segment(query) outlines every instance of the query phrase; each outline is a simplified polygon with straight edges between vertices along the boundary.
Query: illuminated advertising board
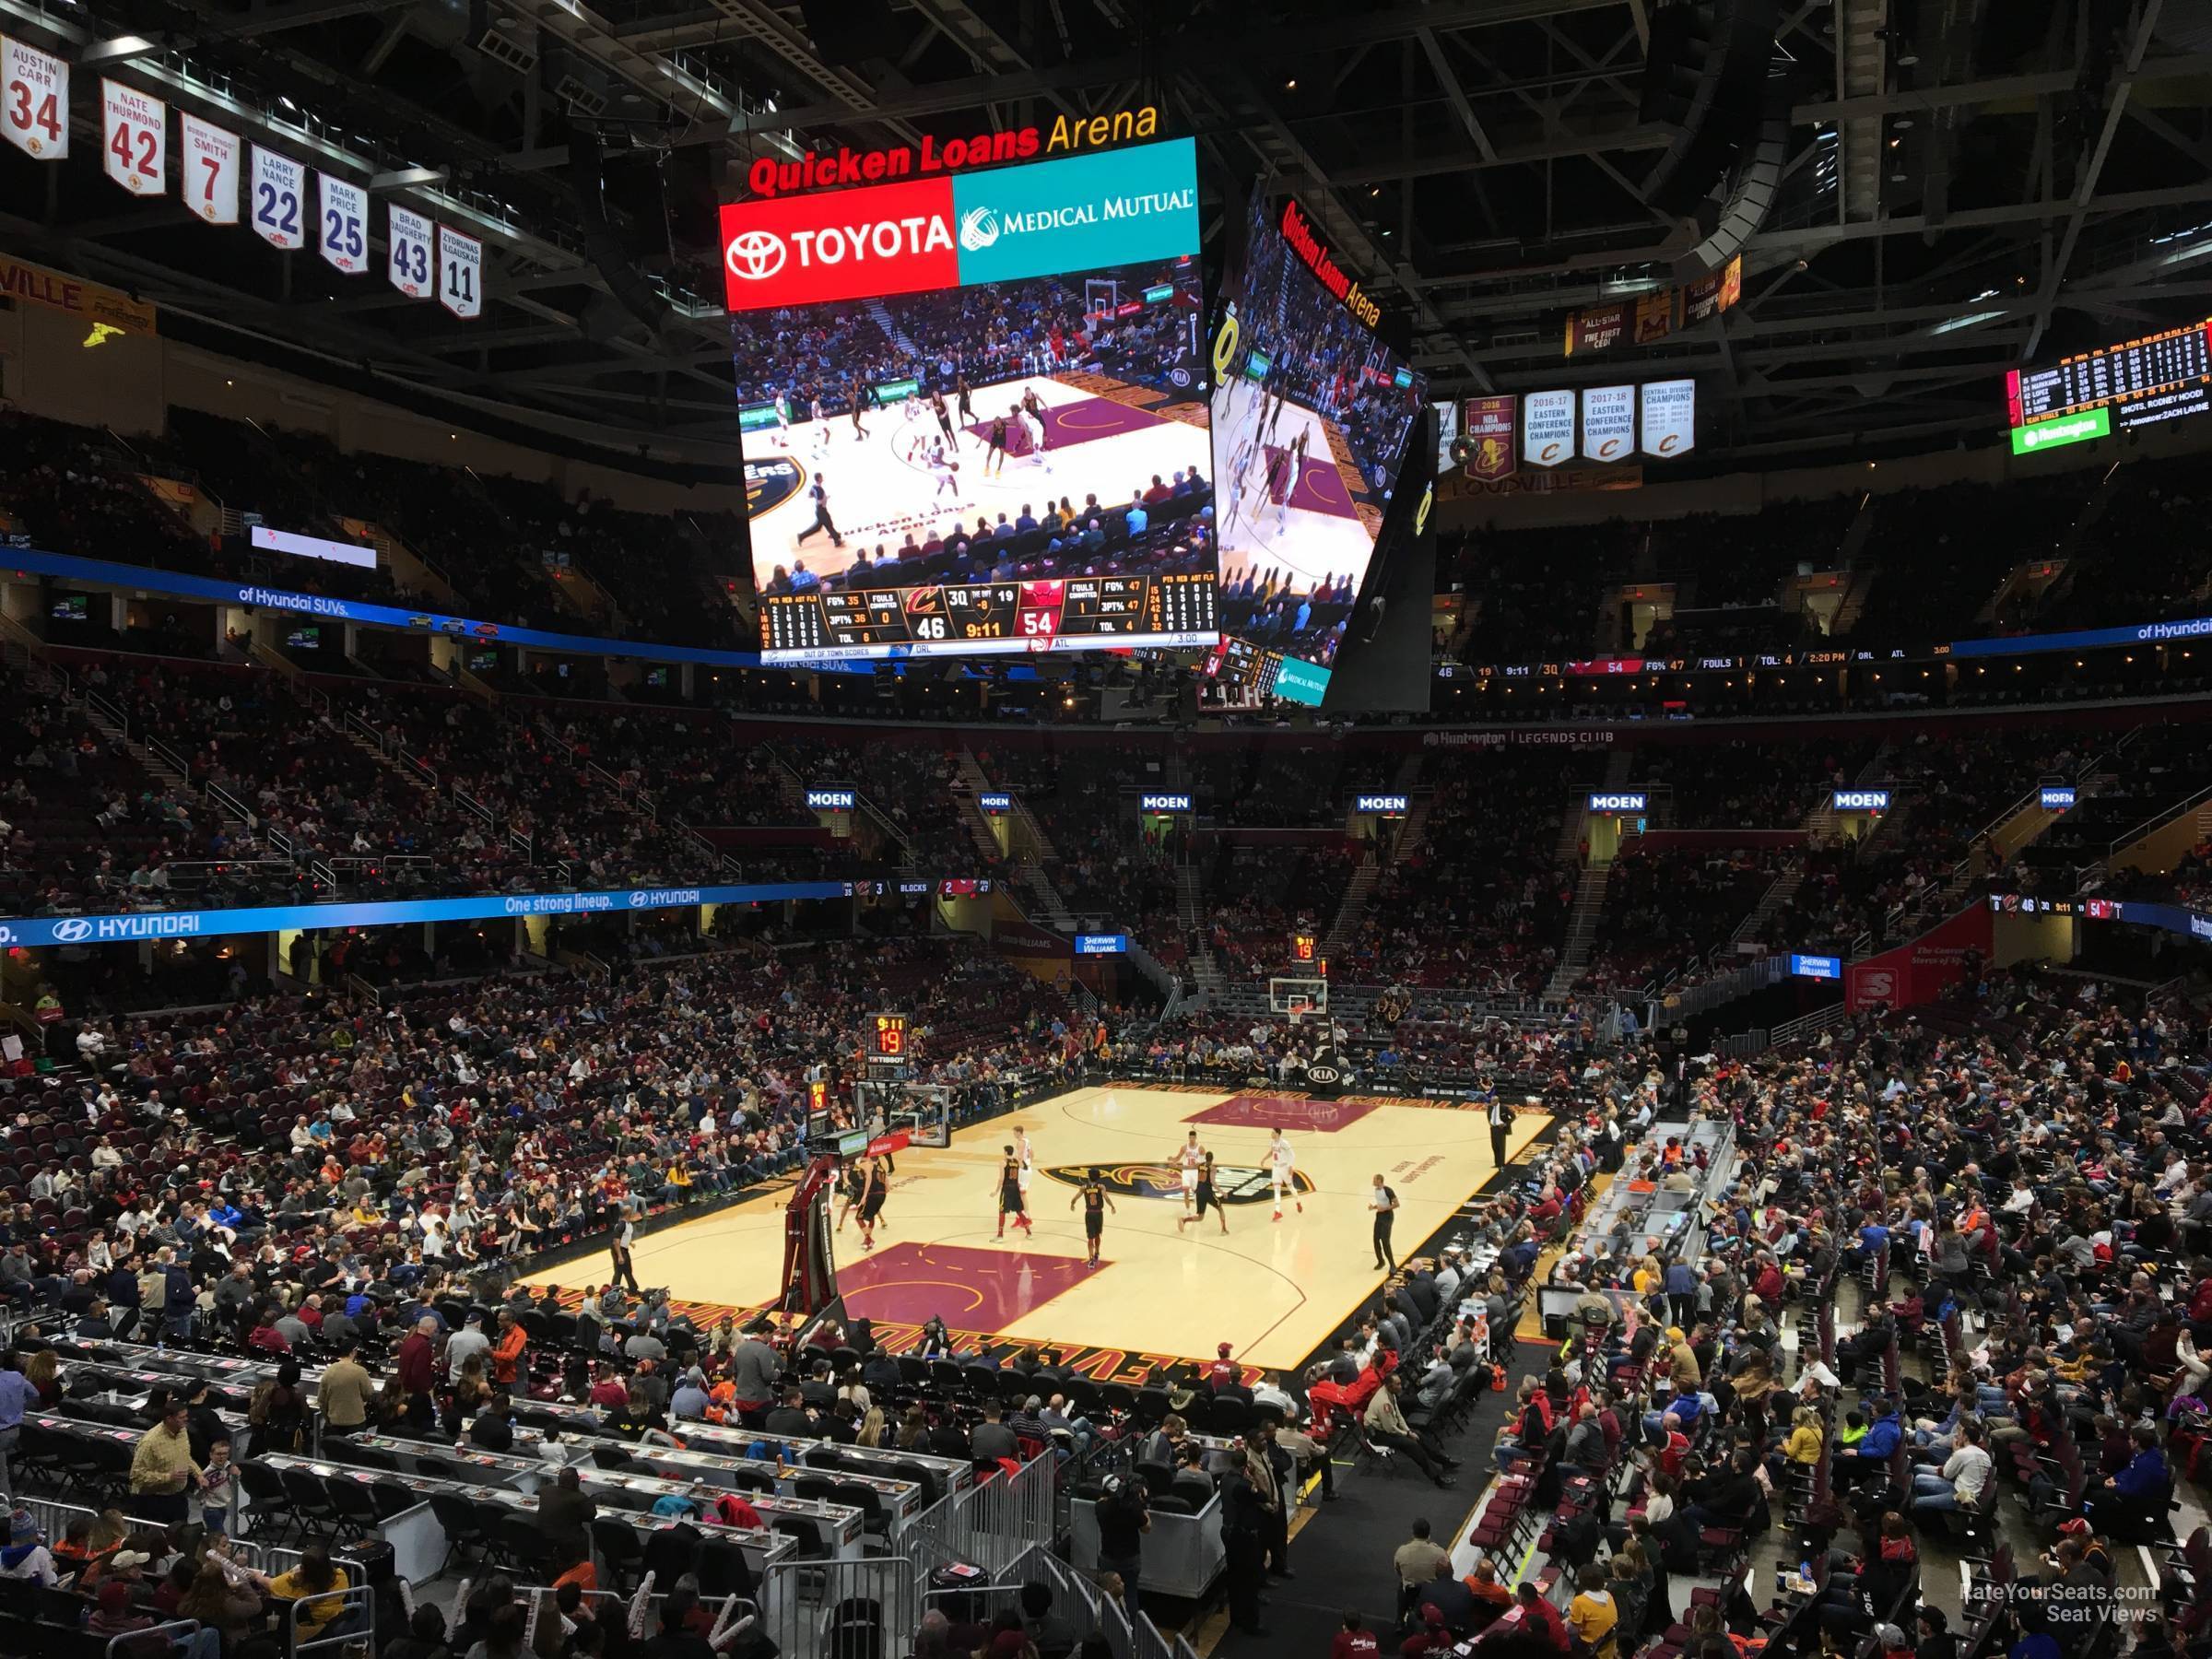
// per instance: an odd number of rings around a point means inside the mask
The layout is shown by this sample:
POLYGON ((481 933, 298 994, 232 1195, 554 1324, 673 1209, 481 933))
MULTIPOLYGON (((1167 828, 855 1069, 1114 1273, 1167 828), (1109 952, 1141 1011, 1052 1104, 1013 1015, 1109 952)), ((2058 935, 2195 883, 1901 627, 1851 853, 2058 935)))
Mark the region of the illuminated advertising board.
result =
POLYGON ((1587 796, 1587 811, 1594 814, 1641 814, 1648 811, 1648 792, 1626 792, 1622 793, 1594 793, 1587 796))
POLYGON ((1832 956, 1793 954, 1788 957, 1789 971, 1793 976, 1832 981, 1841 979, 1842 965, 1840 958, 1832 956))
POLYGON ((1275 695, 1316 701, 1361 596, 1414 421, 1427 401, 1427 382, 1374 334, 1381 310, 1294 199, 1274 209, 1264 192, 1254 191, 1244 227, 1242 268, 1227 272, 1210 364, 1216 376, 1210 419, 1215 460, 1222 629, 1307 666, 1295 688, 1278 677, 1275 695))
POLYGON ((851 190, 724 206, 724 266, 738 400, 747 412, 744 445, 750 538, 766 663, 1216 644, 1218 637, 1210 454, 1200 406, 1206 389, 1194 143, 1176 140, 979 172, 920 177, 851 190))
POLYGON ((1355 812, 1359 813, 1390 817, 1403 817, 1407 813, 1409 799, 1406 794, 1360 794, 1356 797, 1355 812))
POLYGON ((2006 398, 2009 425, 2016 432, 2033 431, 2041 422, 2062 422, 2036 440, 2014 439, 2014 453, 2100 436, 2112 429, 2128 430, 2212 409, 2212 318, 2153 332, 2064 358, 2054 364, 2007 372, 2006 398), (2094 413, 2106 417, 2102 428, 2079 418, 2094 413))
POLYGON ((1838 812, 1887 812, 1890 806, 1890 792, 1884 790, 1835 790, 1831 797, 1831 810, 1838 812))
POLYGON ((1076 935, 1074 942, 1074 954, 1079 956, 1124 955, 1127 949, 1127 935, 1124 934, 1104 935, 1076 935))
POLYGON ((2074 786, 2040 786, 2039 791, 2039 805, 2041 810, 2049 812, 2063 812, 2070 810, 2077 805, 2077 794, 2074 786))
POLYGON ((1147 814, 1189 814, 1192 810, 1192 797, 1186 793, 1145 793, 1140 795, 1139 806, 1140 812, 1147 814))

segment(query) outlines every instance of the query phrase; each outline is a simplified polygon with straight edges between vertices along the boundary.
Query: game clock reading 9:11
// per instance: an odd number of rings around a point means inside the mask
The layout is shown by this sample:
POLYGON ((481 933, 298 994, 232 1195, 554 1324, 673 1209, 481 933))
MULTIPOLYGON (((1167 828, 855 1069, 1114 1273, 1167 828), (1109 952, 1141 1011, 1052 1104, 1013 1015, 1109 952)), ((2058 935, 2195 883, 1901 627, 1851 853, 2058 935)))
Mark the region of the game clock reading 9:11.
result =
POLYGON ((904 1065, 908 1058, 908 1016, 896 1013, 879 1013, 873 1018, 869 1048, 866 1057, 870 1064, 888 1066, 904 1065))
POLYGON ((1187 138, 962 175, 727 205, 723 211, 725 276, 764 661, 976 654, 1216 644, 1218 597, 1194 147, 1187 138))

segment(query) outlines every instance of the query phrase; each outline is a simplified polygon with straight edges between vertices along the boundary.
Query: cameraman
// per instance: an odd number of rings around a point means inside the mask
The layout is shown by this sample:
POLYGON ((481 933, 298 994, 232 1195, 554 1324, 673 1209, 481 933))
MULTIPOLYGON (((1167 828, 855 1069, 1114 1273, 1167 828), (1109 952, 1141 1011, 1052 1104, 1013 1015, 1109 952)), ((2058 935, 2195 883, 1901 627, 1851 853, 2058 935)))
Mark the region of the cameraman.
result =
POLYGON ((1146 1485, 1138 1477, 1109 1476, 1095 1506, 1100 1539, 1097 1571, 1101 1575, 1110 1571, 1119 1575, 1123 1583, 1125 1606, 1133 1626, 1141 1615, 1140 1579, 1142 1561, 1142 1535, 1151 1529, 1146 1485))

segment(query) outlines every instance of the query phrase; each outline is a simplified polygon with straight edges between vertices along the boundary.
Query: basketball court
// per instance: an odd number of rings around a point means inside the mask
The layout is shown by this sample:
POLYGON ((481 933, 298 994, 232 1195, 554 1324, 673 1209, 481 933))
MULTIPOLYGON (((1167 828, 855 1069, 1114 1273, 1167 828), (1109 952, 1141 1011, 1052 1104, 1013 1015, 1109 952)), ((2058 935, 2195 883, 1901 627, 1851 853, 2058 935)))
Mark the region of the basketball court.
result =
POLYGON ((1334 578, 1349 578, 1356 593, 1382 524, 1379 509, 1357 504, 1363 487, 1329 421, 1292 400, 1268 423, 1275 402, 1255 381, 1241 378, 1227 385, 1216 401, 1221 472, 1216 482, 1223 586, 1230 587, 1251 572, 1260 582, 1275 571, 1277 587, 1300 595, 1334 578), (1286 487, 1278 497, 1269 485, 1270 461, 1278 453, 1283 456, 1286 487), (1302 465, 1291 461, 1300 434, 1306 438, 1302 465))
POLYGON ((947 487, 930 466, 929 445, 945 436, 926 399, 911 411, 901 403, 863 412, 867 437, 856 438, 849 415, 803 420, 757 429, 744 438, 748 459, 789 459, 800 475, 782 500, 754 513, 750 530, 757 572, 763 582, 799 559, 818 577, 836 577, 864 550, 897 550, 911 531, 918 545, 961 524, 972 529, 978 516, 1018 518, 1026 502, 1041 519, 1050 504, 1065 497, 1078 508, 1094 493, 1102 508, 1124 505, 1157 477, 1171 483, 1178 471, 1211 472, 1206 429, 1160 410, 1170 404, 1164 394, 1089 375, 1023 377, 972 388, 971 417, 961 419, 955 398, 946 399, 957 441, 945 453, 959 464, 947 487), (1032 391, 1042 406, 1046 445, 1041 453, 1008 453, 987 474, 988 440, 994 420, 1006 417, 1012 449, 1027 443, 1010 412, 1032 391), (818 476, 825 482, 831 516, 847 544, 839 549, 824 533, 797 540, 815 523, 810 488, 818 476))
MULTIPOLYGON (((1278 1370, 1300 1363, 1376 1291, 1383 1276, 1373 1268, 1368 1201, 1372 1175, 1381 1172, 1401 1199, 1394 1239, 1402 1259, 1441 1225, 1494 1173, 1485 1113, 1437 1103, 1352 1095, 1331 1100, 1268 1090, 1116 1084, 1089 1088, 955 1134, 948 1147, 900 1151, 874 1252, 864 1253, 855 1222, 835 1234, 839 1288, 852 1314, 868 1316, 887 1347, 910 1347, 926 1319, 940 1315, 962 1343, 1053 1343, 1074 1364, 1102 1380, 1127 1379, 1165 1361, 1210 1357, 1226 1341, 1247 1364, 1278 1370), (1180 1182, 1171 1162, 1192 1128, 1215 1157, 1229 1232, 1215 1216, 1179 1230, 1180 1182), (1036 1165, 1029 1197, 1034 1236, 995 1236, 1000 1154, 1019 1125, 1027 1129, 1036 1165), (1098 1167, 1116 1208, 1106 1219, 1100 1267, 1087 1266, 1083 1220, 1071 1203, 1090 1167, 1098 1167), (1277 1125, 1293 1147, 1302 1208, 1273 1222, 1265 1152, 1277 1125)), ((637 1277, 706 1313, 763 1307, 778 1294, 786 1210, 780 1194, 641 1238, 634 1249, 637 1277)), ((572 1289, 605 1282, 606 1256, 597 1254, 530 1278, 572 1289)), ((1513 1128, 1509 1156, 1536 1138, 1549 1119, 1523 1113, 1513 1128)))

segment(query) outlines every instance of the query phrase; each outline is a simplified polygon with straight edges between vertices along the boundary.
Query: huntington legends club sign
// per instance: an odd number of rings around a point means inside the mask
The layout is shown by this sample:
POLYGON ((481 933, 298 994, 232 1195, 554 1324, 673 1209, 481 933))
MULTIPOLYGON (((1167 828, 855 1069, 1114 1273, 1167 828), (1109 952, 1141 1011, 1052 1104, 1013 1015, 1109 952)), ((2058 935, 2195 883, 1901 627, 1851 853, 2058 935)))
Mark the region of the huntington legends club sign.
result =
POLYGON ((1060 116, 1048 128, 1035 125, 941 141, 925 134, 918 145, 857 149, 842 147, 826 155, 810 151, 794 161, 766 155, 752 162, 747 180, 753 194, 760 198, 877 183, 1086 151, 1154 138, 1159 124, 1157 107, 1147 106, 1085 118, 1060 116))

